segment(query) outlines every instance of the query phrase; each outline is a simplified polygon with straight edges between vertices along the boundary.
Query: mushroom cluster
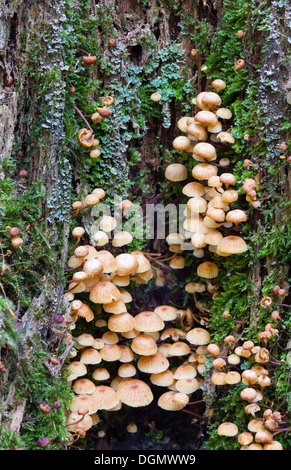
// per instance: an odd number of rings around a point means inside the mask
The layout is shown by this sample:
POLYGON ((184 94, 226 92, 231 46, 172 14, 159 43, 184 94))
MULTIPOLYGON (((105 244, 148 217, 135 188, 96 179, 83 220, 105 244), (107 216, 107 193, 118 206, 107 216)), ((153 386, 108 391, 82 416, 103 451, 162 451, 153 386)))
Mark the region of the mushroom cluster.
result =
MULTIPOLYGON (((67 425, 73 436, 84 437, 87 430, 100 421, 99 410, 115 411, 126 405, 130 407, 145 407, 154 400, 153 387, 164 387, 169 389, 158 397, 158 406, 166 410, 178 411, 185 407, 189 401, 190 396, 204 384, 203 375, 205 371, 206 346, 210 341, 210 336, 206 329, 200 328, 183 327, 183 318, 189 313, 169 305, 162 305, 152 309, 135 312, 129 307, 134 298, 126 288, 132 281, 137 284, 146 284, 153 276, 153 271, 146 253, 139 251, 124 252, 131 240, 125 232, 116 232, 110 242, 108 234, 116 227, 116 219, 102 215, 99 230, 92 235, 95 245, 80 243, 86 233, 84 227, 75 227, 72 231, 72 236, 76 239, 68 260, 69 271, 74 273, 68 284, 66 295, 70 303, 72 321, 69 327, 72 331, 77 328, 78 319, 82 318, 82 334, 76 334, 74 347, 71 351, 71 361, 65 372, 75 395, 70 407, 67 425), (105 249, 105 244, 110 244, 109 249, 105 249), (119 253, 120 246, 123 251, 119 253)), ((75 213, 91 205, 95 204, 106 195, 102 188, 97 188, 85 198, 82 208, 73 204, 75 213)), ((131 201, 123 201, 120 206, 122 213, 128 211, 131 201)))
MULTIPOLYGON (((274 363, 267 343, 279 334, 273 323, 268 323, 263 331, 258 334, 258 345, 251 340, 240 341, 231 335, 227 336, 224 340, 227 350, 222 352, 217 344, 211 343, 207 345, 207 352, 211 359, 212 367, 211 383, 216 386, 228 386, 235 385, 240 386, 240 399, 246 403, 244 412, 252 418, 247 425, 247 429, 240 433, 236 424, 231 422, 222 422, 216 430, 219 436, 236 437, 243 450, 283 450, 282 445, 274 438, 281 430, 280 425, 285 424, 280 409, 274 402, 267 400, 268 405, 259 403, 266 399, 265 389, 273 384, 270 376, 269 365, 274 363), (243 361, 252 361, 253 365, 246 368, 243 361), (258 416, 261 411, 262 417, 258 416)), ((228 312, 224 312, 223 319, 232 315, 228 312)), ((273 319, 279 320, 279 315, 272 315, 273 319)))
MULTIPOLYGON (((195 181, 188 182, 181 190, 188 199, 186 208, 184 212, 185 219, 183 225, 186 239, 190 239, 193 246, 193 255, 198 258, 203 258, 207 246, 209 252, 219 256, 229 256, 247 251, 247 246, 243 238, 239 236, 240 224, 248 220, 245 212, 233 204, 238 200, 239 194, 233 187, 236 183, 236 178, 229 170, 230 159, 224 157, 218 158, 219 151, 230 150, 231 146, 235 141, 226 123, 232 116, 231 110, 221 106, 221 99, 218 92, 227 85, 221 80, 213 80, 212 85, 218 93, 204 91, 198 94, 194 102, 198 109, 194 116, 184 116, 179 119, 176 127, 184 134, 175 138, 173 142, 173 148, 178 151, 183 151, 192 157, 197 162, 191 171, 195 181)), ((178 163, 173 163, 166 168, 165 177, 172 182, 185 181, 188 177, 188 171, 185 165, 178 163)), ((171 250, 179 254, 183 252, 184 237, 180 234, 170 234, 167 240, 171 250)), ((199 270, 204 278, 212 278, 219 273, 212 263, 202 264, 199 270)))

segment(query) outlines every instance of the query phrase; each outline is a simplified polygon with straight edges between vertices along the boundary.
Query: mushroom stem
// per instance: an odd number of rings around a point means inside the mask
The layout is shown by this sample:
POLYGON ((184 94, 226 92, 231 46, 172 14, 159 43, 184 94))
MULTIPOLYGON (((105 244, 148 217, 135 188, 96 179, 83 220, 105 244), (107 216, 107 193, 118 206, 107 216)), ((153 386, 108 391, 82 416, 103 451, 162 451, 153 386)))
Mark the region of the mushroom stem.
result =
POLYGON ((204 421, 207 421, 207 418, 204 417, 191 411, 184 409, 180 410, 185 413, 189 414, 200 419, 204 421))
POLYGON ((74 245, 68 252, 69 253, 71 253, 78 245, 81 239, 81 237, 77 237, 77 239, 74 245))
POLYGON ((173 186, 173 182, 172 181, 168 183, 161 193, 160 193, 154 198, 150 201, 146 203, 142 206, 143 209, 146 205, 151 204, 164 194, 169 188, 172 184, 173 186))
POLYGON ((90 130, 91 134, 90 135, 94 134, 92 133, 94 132, 89 123, 85 117, 79 109, 74 105, 73 106, 73 107, 81 117, 87 125, 90 130))
POLYGON ((153 258, 147 254, 145 256, 147 257, 153 262, 157 264, 166 269, 170 270, 173 268, 168 267, 170 266, 165 265, 162 263, 153 258))

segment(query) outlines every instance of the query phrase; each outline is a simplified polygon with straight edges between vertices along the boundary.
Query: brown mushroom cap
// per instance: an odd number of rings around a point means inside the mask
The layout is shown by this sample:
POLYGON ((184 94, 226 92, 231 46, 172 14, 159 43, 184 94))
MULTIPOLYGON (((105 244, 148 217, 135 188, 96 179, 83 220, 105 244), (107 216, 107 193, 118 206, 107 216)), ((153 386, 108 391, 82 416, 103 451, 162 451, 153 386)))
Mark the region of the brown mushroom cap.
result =
POLYGON ((117 394, 114 389, 108 386, 104 385, 100 385, 95 388, 95 390, 92 395, 95 401, 97 406, 97 410, 99 409, 108 410, 118 405, 119 401, 119 398, 117 394))

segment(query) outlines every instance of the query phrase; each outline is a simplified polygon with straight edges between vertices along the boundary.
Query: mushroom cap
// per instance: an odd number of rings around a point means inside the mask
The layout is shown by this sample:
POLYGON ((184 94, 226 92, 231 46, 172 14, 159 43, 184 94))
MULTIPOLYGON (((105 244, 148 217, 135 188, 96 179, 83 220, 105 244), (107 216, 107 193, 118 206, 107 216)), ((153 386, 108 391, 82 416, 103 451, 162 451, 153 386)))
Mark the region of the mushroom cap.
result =
POLYGON ((169 165, 168 165, 165 171, 165 177, 169 180, 175 182, 182 181, 188 178, 188 171, 185 165, 178 163, 174 163, 169 165))
POLYGON ((123 378, 133 377, 136 373, 136 369, 133 364, 129 363, 123 363, 118 369, 118 375, 123 378))
POLYGON ((115 259, 115 260, 117 264, 117 269, 115 273, 120 276, 124 276, 130 274, 134 274, 138 268, 139 267, 137 259, 131 254, 129 253, 122 253, 118 255, 117 255, 115 259))
POLYGON ((202 328, 197 327, 199 328, 190 329, 186 335, 186 340, 190 342, 189 343, 197 345, 204 345, 209 344, 210 340, 210 335, 208 331, 202 328))
POLYGON ((118 386, 116 391, 120 401, 126 405, 136 408, 137 407, 143 407, 149 405, 153 399, 153 395, 151 390, 149 386, 144 382, 138 379, 124 379, 118 386))
POLYGON ((191 364, 186 362, 177 367, 173 375, 174 379, 178 380, 181 379, 190 379, 196 377, 197 373, 197 370, 195 366, 191 364))
POLYGON ((177 255, 171 259, 169 264, 172 269, 183 269, 185 266, 185 258, 181 256, 177 255))
POLYGON ((196 378, 191 378, 185 379, 187 378, 183 379, 179 379, 175 384, 176 390, 180 392, 188 394, 193 393, 200 388, 199 382, 198 382, 196 378))
POLYGON ((191 141, 188 137, 184 136, 179 136, 175 138, 172 144, 174 149, 176 150, 183 151, 187 152, 190 148, 191 146, 191 141))
POLYGON ((105 231, 101 231, 103 230, 98 230, 93 234, 93 238, 96 243, 96 246, 103 246, 109 242, 109 238, 105 231))
POLYGON ((81 362, 85 364, 99 364, 101 361, 101 357, 99 353, 96 349, 91 347, 92 348, 87 348, 81 352, 80 361, 81 362))
POLYGON ((100 350, 100 355, 102 359, 103 360, 109 362, 113 362, 120 359, 122 353, 119 345, 115 344, 105 344, 103 348, 101 349, 100 350))
POLYGON ((187 207, 190 211, 190 213, 202 213, 206 212, 207 208, 207 202, 203 197, 197 196, 189 199, 187 203, 187 207))
POLYGON ((178 313, 177 308, 173 307, 169 305, 162 305, 157 307, 156 307, 154 311, 156 313, 161 317, 163 321, 172 321, 176 319, 178 315, 178 313))
POLYGON ((103 273, 112 273, 116 271, 117 269, 117 264, 115 259, 113 255, 107 250, 101 250, 97 252, 96 257, 103 265, 103 273))
POLYGON ((90 290, 90 299, 93 303, 106 304, 111 303, 114 299, 115 301, 119 300, 120 296, 120 292, 113 282, 109 281, 100 281, 93 285, 90 290))
POLYGON ((226 214, 226 221, 233 223, 238 223, 243 222, 247 220, 247 216, 245 212, 239 209, 235 209, 230 211, 226 214))
POLYGON ((195 182, 190 182, 183 187, 182 192, 185 195, 189 197, 203 196, 205 193, 205 188, 201 183, 195 182))
POLYGON ((168 351, 169 356, 181 356, 188 355, 190 352, 190 347, 184 342, 178 341, 171 345, 171 346, 168 351))
POLYGON ((168 369, 164 371, 159 373, 151 374, 150 379, 151 383, 157 386, 160 386, 167 387, 173 384, 174 382, 173 372, 168 369))
POLYGON ((117 332, 119 333, 126 332, 134 328, 135 324, 135 320, 133 316, 127 312, 125 312, 118 314, 114 314, 109 317, 108 324, 108 328, 113 332, 117 332))
POLYGON ((119 401, 119 397, 114 389, 108 386, 104 385, 100 385, 96 386, 95 390, 92 395, 97 405, 97 409, 109 410, 110 409, 118 405, 119 401))
POLYGON ((221 99, 219 95, 217 93, 213 92, 206 92, 202 97, 202 99, 201 100, 203 104, 211 108, 217 106, 219 106, 221 103, 221 99))
POLYGON ((231 437, 235 436, 238 434, 238 430, 237 426, 233 423, 229 422, 225 422, 220 424, 217 430, 218 435, 226 436, 231 437))
POLYGON ((212 112, 207 110, 201 110, 203 111, 199 111, 195 116, 195 121, 202 124, 206 125, 212 125, 216 124, 218 120, 216 115, 212 112))
POLYGON ((207 180, 212 176, 216 176, 218 171, 216 166, 212 165, 209 163, 198 163, 192 170, 192 176, 197 179, 200 180, 207 180))
POLYGON ((95 399, 92 394, 88 395, 89 394, 79 395, 74 398, 70 405, 70 410, 73 412, 77 412, 82 409, 87 409, 89 415, 96 413, 98 409, 98 406, 95 399))
POLYGON ((215 147, 211 144, 206 142, 198 142, 193 148, 193 156, 197 156, 205 159, 206 160, 212 160, 216 159, 216 151, 215 147))
POLYGON ((131 362, 134 358, 134 354, 130 347, 126 345, 119 345, 119 348, 121 352, 121 357, 120 355, 119 361, 123 363, 131 362))
POLYGON ((106 232, 110 232, 116 227, 117 223, 116 219, 113 217, 108 215, 104 215, 100 218, 99 223, 99 225, 100 229, 105 231, 106 232))
POLYGON ((174 391, 168 391, 161 395, 158 400, 158 406, 163 409, 165 410, 172 411, 178 411, 182 409, 185 405, 185 403, 179 403, 179 400, 174 401, 174 397, 180 392, 174 391))
POLYGON ((114 300, 111 302, 107 304, 104 304, 103 309, 105 312, 109 313, 118 314, 126 312, 127 310, 125 302, 120 298, 118 300, 114 300))
POLYGON ((222 238, 220 242, 218 243, 217 248, 217 254, 223 253, 227 255, 241 253, 246 251, 247 247, 246 243, 243 238, 233 235, 229 235, 227 236, 222 238))
POLYGON ((203 125, 196 122, 192 122, 188 127, 187 126, 185 132, 187 132, 187 134, 194 137, 198 140, 202 140, 202 141, 207 139, 207 132, 203 125))
POLYGON ((154 355, 157 351, 157 345, 155 340, 152 336, 145 334, 140 334, 132 340, 131 347, 134 352, 139 355, 146 356, 150 356, 154 355))
POLYGON ((137 259, 138 263, 138 268, 136 272, 138 274, 146 272, 151 268, 151 266, 149 261, 142 252, 138 251, 134 251, 130 253, 137 259))
POLYGON ((218 267, 215 263, 208 261, 207 261, 200 264, 197 269, 197 273, 200 277, 208 279, 212 279, 218 276, 218 267))
POLYGON ((144 311, 139 313, 139 314, 135 316, 135 328, 137 331, 146 332, 156 332, 162 330, 164 327, 164 322, 160 316, 156 313, 151 311, 144 311))
POLYGON ((98 368, 94 370, 92 374, 92 378, 97 381, 101 381, 108 380, 110 377, 110 375, 107 369, 105 368, 98 368))
POLYGON ((232 112, 227 108, 220 108, 216 110, 216 116, 222 119, 231 119, 232 115, 232 112))
POLYGON ((253 435, 249 432, 241 432, 243 433, 239 434, 237 438, 239 443, 242 445, 248 445, 252 443, 253 441, 253 435))
POLYGON ((92 394, 94 391, 96 387, 94 383, 90 380, 86 378, 80 378, 75 381, 73 385, 73 391, 77 394, 92 394))
POLYGON ((85 364, 79 361, 73 361, 66 367, 66 371, 69 372, 68 378, 66 379, 70 381, 82 376, 86 375, 87 371, 87 368, 85 364))
POLYGON ((113 246, 118 247, 126 245, 132 242, 133 238, 131 234, 127 231, 119 231, 121 232, 116 233, 113 238, 112 243, 113 246))
POLYGON ((67 425, 69 430, 74 432, 75 431, 79 428, 81 428, 85 431, 89 430, 93 425, 94 424, 93 422, 92 415, 87 414, 83 416, 83 418, 80 422, 80 415, 78 412, 74 411, 69 414, 67 423, 71 423, 70 425, 66 424, 67 425), (76 422, 76 424, 73 423, 76 422))
POLYGON ((153 374, 164 372, 169 366, 169 362, 165 356, 162 353, 158 352, 153 355, 149 356, 142 356, 138 359, 137 364, 138 369, 142 372, 153 374))
POLYGON ((212 85, 214 88, 219 89, 224 89, 226 87, 226 83, 222 80, 220 79, 215 79, 214 81, 213 79, 212 85))

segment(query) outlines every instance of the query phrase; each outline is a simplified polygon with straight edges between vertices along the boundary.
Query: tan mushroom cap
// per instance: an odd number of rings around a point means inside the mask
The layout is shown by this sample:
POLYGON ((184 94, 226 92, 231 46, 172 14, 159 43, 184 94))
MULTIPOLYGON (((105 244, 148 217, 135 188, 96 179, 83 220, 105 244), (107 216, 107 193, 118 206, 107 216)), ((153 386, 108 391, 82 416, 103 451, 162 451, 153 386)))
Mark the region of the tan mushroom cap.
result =
POLYGON ((179 403, 179 400, 174 401, 174 397, 180 392, 174 391, 173 390, 171 391, 166 392, 159 397, 158 402, 158 406, 163 409, 165 410, 172 411, 178 411, 185 407, 185 403, 179 403))
POLYGON ((176 390, 183 393, 189 394, 193 393, 200 388, 199 382, 198 382, 196 378, 190 378, 188 379, 179 379, 175 384, 176 390))
POLYGON ((169 361, 168 360, 162 353, 158 352, 153 355, 149 356, 142 356, 138 359, 137 364, 138 369, 142 372, 153 374, 163 372, 168 369, 169 365, 169 361))
POLYGON ((190 182, 183 187, 182 192, 185 195, 189 197, 193 197, 202 196, 205 194, 205 188, 203 185, 203 184, 196 182, 190 182))
POLYGON ((174 373, 174 379, 178 380, 181 379, 190 379, 196 377, 197 373, 197 369, 195 366, 195 365, 188 363, 184 363, 179 366, 176 369, 174 373))
POLYGON ((82 376, 86 375, 87 371, 87 368, 85 364, 79 361, 72 361, 66 368, 66 373, 68 372, 69 374, 67 378, 68 381, 70 381, 82 376))
POLYGON ((138 379, 125 379, 117 386, 117 394, 120 401, 126 405, 136 408, 137 407, 143 407, 149 405, 153 399, 153 395, 151 390, 149 386, 144 382, 138 379))
POLYGON ((110 375, 107 369, 105 368, 98 368, 94 370, 92 374, 92 378, 97 381, 104 381, 109 379, 110 377, 110 375))
POLYGON ((216 150, 214 146, 212 144, 204 142, 198 142, 193 148, 193 155, 203 158, 206 160, 212 160, 216 159, 216 150))
POLYGON ((80 361, 81 362, 85 364, 99 364, 101 361, 101 357, 99 353, 96 349, 91 347, 92 348, 87 348, 81 352, 80 361))
POLYGON ((174 382, 173 372, 170 370, 168 369, 164 371, 159 373, 151 374, 150 379, 151 383, 157 386, 167 387, 173 384, 174 382))
POLYGON ((217 254, 221 253, 226 255, 237 254, 247 251, 247 247, 246 243, 243 238, 237 236, 231 235, 230 235, 221 239, 217 246, 217 254))
POLYGON ((117 264, 117 269, 115 273, 120 276, 126 276, 124 275, 134 274, 137 270, 139 266, 137 260, 132 254, 128 253, 122 253, 118 255, 117 255, 115 259, 117 264))
POLYGON ((207 202, 203 197, 197 196, 189 199, 187 203, 187 207, 190 211, 190 213, 205 213, 207 209, 207 202))
POLYGON ((129 331, 135 327, 135 319, 132 315, 127 312, 123 312, 125 313, 115 314, 109 317, 108 323, 108 327, 111 331, 120 333, 129 331))
POLYGON ((138 251, 134 251, 130 253, 137 259, 138 263, 138 268, 136 272, 138 274, 144 273, 148 271, 151 267, 150 262, 142 252, 138 251))
POLYGON ((90 415, 97 412, 98 408, 98 406, 95 399, 92 394, 88 395, 79 395, 74 398, 69 407, 72 412, 77 412, 82 409, 86 409, 88 410, 88 414, 90 415))
POLYGON ((245 212, 239 209, 235 209, 229 211, 226 216, 226 221, 233 223, 234 223, 238 226, 239 223, 247 220, 247 216, 245 212))
POLYGON ((202 100, 202 103, 210 108, 210 109, 214 107, 219 106, 221 103, 221 99, 219 95, 217 93, 213 92, 206 92, 202 97, 201 102, 202 100))
POLYGON ((192 176, 197 179, 200 180, 207 180, 212 176, 216 176, 218 171, 216 166, 212 165, 210 164, 212 163, 198 163, 192 170, 192 176))
POLYGON ((252 443, 253 441, 253 435, 249 432, 241 432, 243 433, 239 434, 237 438, 239 443, 242 445, 248 445, 252 443))
POLYGON ((157 314, 161 317, 163 321, 172 321, 176 319, 178 315, 177 307, 176 309, 175 307, 168 305, 162 305, 157 307, 156 307, 154 311, 157 314))
POLYGON ((154 312, 150 311, 144 311, 139 313, 139 314, 135 316, 135 328, 137 331, 146 332, 156 332, 162 330, 164 327, 164 322, 158 314, 154 312))
POLYGON ((102 360, 109 362, 113 362, 117 360, 121 357, 122 353, 120 349, 120 346, 116 344, 105 344, 103 348, 99 350, 102 360))
POLYGON ((233 423, 229 422, 225 422, 220 424, 217 430, 218 435, 220 435, 230 437, 236 436, 238 434, 238 430, 237 426, 233 423))
POLYGON ((171 345, 171 346, 168 351, 169 356, 181 356, 188 355, 190 352, 190 347, 184 342, 178 341, 171 345))
POLYGON ((113 255, 107 250, 100 250, 99 252, 98 250, 96 257, 103 265, 103 273, 111 273, 115 272, 117 268, 117 264, 115 259, 113 255))
POLYGON ((80 378, 75 381, 73 385, 73 391, 77 394, 91 394, 94 392, 95 388, 95 384, 90 380, 86 378, 80 378))
POLYGON ((165 173, 165 177, 169 180, 175 182, 183 181, 183 180, 187 179, 188 175, 188 171, 185 165, 177 163, 173 163, 175 164, 171 164, 166 168, 165 173))
POLYGON ((132 242, 133 238, 131 234, 127 231, 120 231, 114 235, 112 242, 112 245, 116 247, 120 247, 128 244, 132 242))
POLYGON ((86 333, 82 333, 84 334, 79 335, 76 339, 79 345, 84 346, 93 346, 94 342, 94 337, 90 334, 86 333))
POLYGON ((133 364, 129 363, 123 363, 118 369, 118 375, 123 378, 127 378, 132 377, 136 374, 136 369, 133 364))
POLYGON ((202 140, 202 141, 207 139, 207 132, 203 125, 200 124, 196 122, 192 122, 188 127, 187 126, 185 132, 187 132, 187 134, 194 137, 198 140, 202 140))
POLYGON ((134 359, 134 354, 130 347, 126 345, 119 345, 119 348, 121 352, 121 357, 120 355, 119 361, 123 363, 127 363, 133 361, 134 359))
POLYGON ((90 290, 90 294, 89 298, 93 303, 106 304, 111 303, 114 299, 115 301, 119 300, 120 296, 120 292, 119 290, 113 282, 107 281, 100 281, 93 285, 91 289, 90 290))
POLYGON ((157 353, 157 345, 155 340, 152 336, 145 334, 140 334, 133 339, 131 344, 131 348, 136 354, 144 356, 151 356, 157 353))
POLYGON ((199 111, 195 116, 195 121, 201 124, 208 125, 212 125, 216 124, 218 120, 216 115, 213 112, 205 110, 201 110, 203 111, 199 111))
POLYGON ((183 151, 187 152, 190 149, 191 145, 191 141, 188 137, 184 136, 177 136, 172 143, 174 149, 179 151, 183 151))
POLYGON ((96 246, 103 246, 109 242, 109 238, 105 231, 101 231, 103 230, 98 230, 93 234, 93 238, 96 243, 96 246))
POLYGON ((123 313, 127 311, 127 308, 125 303, 120 297, 117 301, 113 300, 112 302, 105 304, 103 306, 104 311, 108 313, 118 314, 123 313))
POLYGON ((201 345, 206 345, 210 343, 210 339, 211 339, 210 335, 208 331, 202 328, 198 327, 199 328, 190 329, 186 335, 186 339, 190 344, 201 345))
POLYGON ((218 266, 214 263, 209 261, 205 261, 198 266, 197 271, 198 276, 208 279, 212 279, 218 276, 218 266))
POLYGON ((108 386, 104 385, 100 385, 96 386, 95 390, 92 395, 97 405, 97 410, 108 410, 118 405, 119 403, 119 399, 117 394, 114 389, 108 386))

